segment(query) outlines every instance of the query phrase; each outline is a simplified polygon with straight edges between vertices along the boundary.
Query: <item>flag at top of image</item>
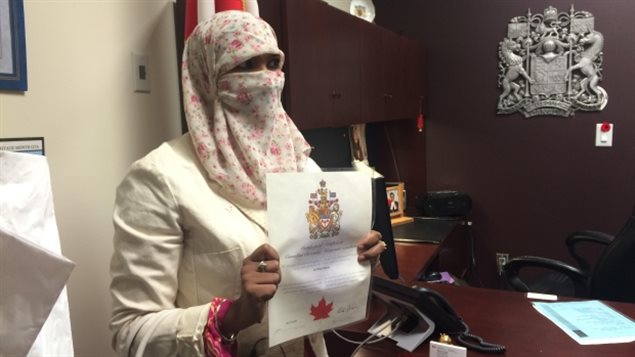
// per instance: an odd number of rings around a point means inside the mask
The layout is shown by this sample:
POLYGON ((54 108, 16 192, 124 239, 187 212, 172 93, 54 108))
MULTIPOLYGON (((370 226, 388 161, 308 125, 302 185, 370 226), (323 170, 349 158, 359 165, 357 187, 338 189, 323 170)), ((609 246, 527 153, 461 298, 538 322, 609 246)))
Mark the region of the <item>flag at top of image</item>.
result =
POLYGON ((259 16, 259 10, 257 0, 185 0, 184 39, 187 39, 197 24, 210 18, 214 13, 229 10, 240 10, 249 12, 256 16, 259 16))

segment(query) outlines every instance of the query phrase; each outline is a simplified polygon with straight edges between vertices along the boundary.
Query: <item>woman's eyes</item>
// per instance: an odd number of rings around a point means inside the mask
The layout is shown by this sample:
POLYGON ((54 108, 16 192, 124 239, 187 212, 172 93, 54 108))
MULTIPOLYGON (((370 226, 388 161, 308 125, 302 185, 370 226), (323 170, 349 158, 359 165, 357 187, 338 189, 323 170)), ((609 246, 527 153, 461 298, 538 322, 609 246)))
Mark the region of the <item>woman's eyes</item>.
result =
POLYGON ((231 72, 253 72, 267 69, 268 70, 281 70, 281 60, 280 56, 275 56, 267 58, 259 56, 245 61, 237 65, 231 72))
POLYGON ((280 66, 281 62, 280 57, 274 57, 267 62, 267 69, 272 70, 276 70, 280 69, 280 66))
POLYGON ((234 70, 247 71, 251 70, 254 68, 254 64, 252 59, 245 61, 237 65, 234 70))

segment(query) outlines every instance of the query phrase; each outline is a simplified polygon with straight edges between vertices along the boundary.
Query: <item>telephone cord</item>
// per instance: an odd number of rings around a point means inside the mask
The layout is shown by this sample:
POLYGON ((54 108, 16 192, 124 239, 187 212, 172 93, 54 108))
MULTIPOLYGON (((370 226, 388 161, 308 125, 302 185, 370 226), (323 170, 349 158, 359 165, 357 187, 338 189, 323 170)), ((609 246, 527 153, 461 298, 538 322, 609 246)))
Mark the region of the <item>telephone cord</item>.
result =
POLYGON ((486 342, 480 337, 469 333, 469 328, 465 322, 462 322, 465 328, 464 332, 456 335, 456 339, 458 340, 459 344, 470 349, 480 352, 487 353, 504 353, 506 349, 505 346, 486 342), (469 341, 473 340, 477 342, 469 341))

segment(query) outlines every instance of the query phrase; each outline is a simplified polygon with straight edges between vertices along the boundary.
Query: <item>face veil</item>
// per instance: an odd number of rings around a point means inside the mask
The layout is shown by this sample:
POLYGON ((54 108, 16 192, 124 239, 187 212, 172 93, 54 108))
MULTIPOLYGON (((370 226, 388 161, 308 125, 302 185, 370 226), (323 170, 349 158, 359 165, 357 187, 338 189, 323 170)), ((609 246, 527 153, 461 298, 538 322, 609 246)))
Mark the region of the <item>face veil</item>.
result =
POLYGON ((219 184, 223 194, 240 207, 250 210, 262 210, 266 205, 265 178, 267 172, 291 172, 302 171, 308 159, 310 147, 282 107, 280 96, 284 83, 284 73, 279 70, 265 70, 254 72, 229 72, 236 66, 253 57, 265 54, 277 54, 283 61, 284 55, 278 47, 274 31, 266 22, 248 13, 240 11, 225 11, 216 14, 209 20, 198 25, 188 39, 184 49, 182 75, 185 113, 190 134, 198 157, 211 180, 219 184))

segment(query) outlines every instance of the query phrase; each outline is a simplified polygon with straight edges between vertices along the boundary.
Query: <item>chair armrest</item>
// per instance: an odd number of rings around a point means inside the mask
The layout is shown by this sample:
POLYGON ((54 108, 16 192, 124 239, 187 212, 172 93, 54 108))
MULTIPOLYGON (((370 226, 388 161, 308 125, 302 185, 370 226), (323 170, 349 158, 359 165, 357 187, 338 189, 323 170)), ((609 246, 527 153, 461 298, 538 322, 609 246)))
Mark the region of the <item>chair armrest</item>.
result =
POLYGON ((519 274, 521 269, 533 267, 536 268, 543 268, 564 274, 572 280, 574 287, 575 296, 585 297, 588 293, 587 282, 588 277, 586 273, 577 268, 557 260, 547 258, 532 256, 521 256, 509 260, 503 267, 503 275, 508 284, 514 289, 518 291, 529 292, 529 287, 520 279, 519 274))
POLYGON ((581 270, 587 273, 590 271, 591 267, 589 263, 581 256, 577 253, 576 248, 577 244, 583 242, 587 242, 600 244, 604 246, 608 246, 614 238, 614 236, 603 232, 587 230, 582 231, 578 231, 571 234, 567 237, 565 242, 570 254, 576 261, 581 270))

